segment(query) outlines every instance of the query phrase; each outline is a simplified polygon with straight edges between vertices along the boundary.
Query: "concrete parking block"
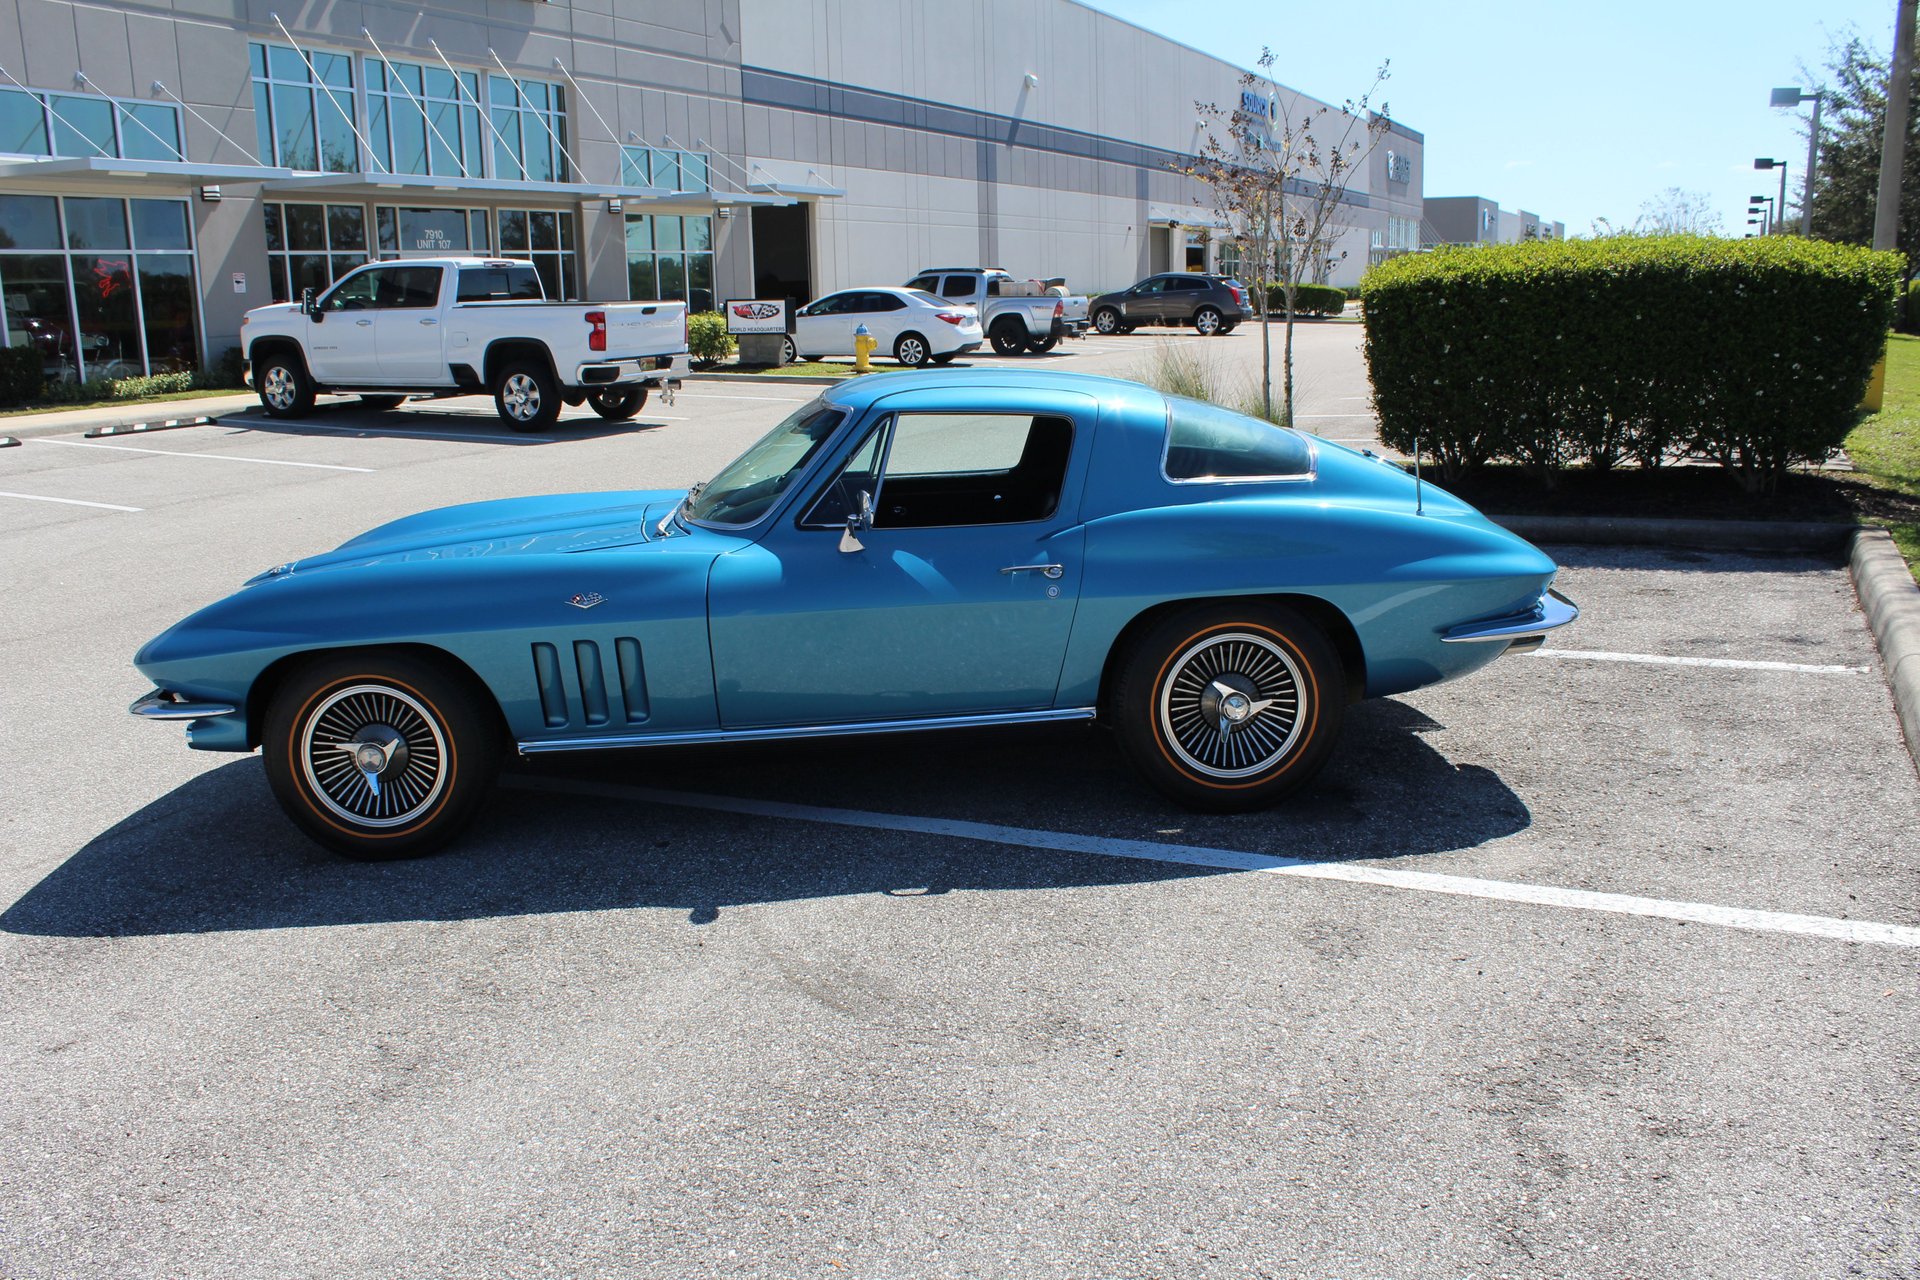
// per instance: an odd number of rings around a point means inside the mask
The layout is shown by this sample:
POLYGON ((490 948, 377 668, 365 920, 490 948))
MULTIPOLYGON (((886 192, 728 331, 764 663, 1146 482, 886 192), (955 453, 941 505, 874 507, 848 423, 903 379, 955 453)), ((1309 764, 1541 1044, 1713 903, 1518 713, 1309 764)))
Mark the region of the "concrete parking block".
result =
POLYGON ((1881 653, 1910 753, 1920 765, 1920 588, 1885 528, 1861 529, 1854 539, 1850 567, 1860 600, 1881 653))

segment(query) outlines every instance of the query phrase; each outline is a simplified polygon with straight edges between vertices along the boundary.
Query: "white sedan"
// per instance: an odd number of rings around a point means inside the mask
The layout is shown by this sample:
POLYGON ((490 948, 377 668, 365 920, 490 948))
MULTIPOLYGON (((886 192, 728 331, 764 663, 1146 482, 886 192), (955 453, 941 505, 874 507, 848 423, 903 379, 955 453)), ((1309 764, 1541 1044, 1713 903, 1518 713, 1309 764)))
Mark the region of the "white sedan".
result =
POLYGON ((788 361, 855 354, 855 330, 862 323, 876 340, 875 354, 891 354, 899 363, 914 368, 928 363, 943 364, 982 345, 983 335, 975 309, 922 290, 894 287, 843 290, 818 299, 795 312, 794 332, 786 337, 788 361))

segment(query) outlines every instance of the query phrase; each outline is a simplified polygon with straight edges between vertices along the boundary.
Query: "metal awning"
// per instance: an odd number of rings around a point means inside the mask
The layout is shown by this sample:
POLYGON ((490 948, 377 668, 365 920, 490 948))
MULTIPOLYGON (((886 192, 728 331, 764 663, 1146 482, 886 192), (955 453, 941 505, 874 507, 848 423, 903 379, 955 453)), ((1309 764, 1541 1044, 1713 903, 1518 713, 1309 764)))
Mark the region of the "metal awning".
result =
POLYGON ((840 198, 846 195, 845 189, 822 183, 779 181, 761 181, 747 184, 749 191, 794 197, 811 197, 840 198))
POLYGON ((64 190, 109 191, 135 195, 168 187, 178 188, 226 183, 266 182, 293 177, 290 169, 244 164, 227 164, 125 159, 95 156, 40 159, 25 158, 0 160, 0 185, 16 189, 25 186, 64 190))

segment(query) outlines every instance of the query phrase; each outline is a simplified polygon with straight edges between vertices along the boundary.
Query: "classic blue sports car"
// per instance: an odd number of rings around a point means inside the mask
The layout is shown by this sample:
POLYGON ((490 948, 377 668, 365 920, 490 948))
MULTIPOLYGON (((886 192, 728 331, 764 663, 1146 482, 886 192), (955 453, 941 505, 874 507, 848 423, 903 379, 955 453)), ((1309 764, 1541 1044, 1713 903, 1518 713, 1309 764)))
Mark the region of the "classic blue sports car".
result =
POLYGON ((1347 704, 1464 675, 1572 620, 1578 611, 1550 589, 1556 565, 1532 546, 1380 458, 1126 381, 1051 373, 937 370, 844 382, 795 412, 711 480, 690 490, 588 493, 468 504, 399 519, 316 556, 271 569, 147 643, 134 662, 158 687, 131 707, 136 716, 185 721, 192 748, 242 752, 261 746, 274 792, 295 823, 326 846, 360 859, 418 854, 447 841, 472 817, 508 747, 524 754, 1092 719, 1109 722, 1144 778, 1181 803, 1217 811, 1260 808, 1305 784, 1330 754, 1347 704))

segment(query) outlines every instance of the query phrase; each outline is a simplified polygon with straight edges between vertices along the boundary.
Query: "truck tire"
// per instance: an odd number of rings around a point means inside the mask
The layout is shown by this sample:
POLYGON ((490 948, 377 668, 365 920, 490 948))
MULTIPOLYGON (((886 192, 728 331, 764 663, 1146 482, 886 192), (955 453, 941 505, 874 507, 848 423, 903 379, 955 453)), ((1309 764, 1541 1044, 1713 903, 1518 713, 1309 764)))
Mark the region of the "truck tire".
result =
POLYGON ((403 395, 381 394, 383 395, 362 395, 358 397, 360 403, 363 408, 374 411, 389 411, 397 408, 405 402, 407 397, 403 395))
POLYGON ((648 397, 648 388, 644 385, 590 392, 585 401, 599 417, 609 421, 622 421, 630 419, 645 405, 648 397))
POLYGON ((254 361, 254 382, 263 407, 270 417, 292 419, 303 417, 313 409, 315 395, 314 385, 305 368, 303 359, 294 349, 278 346, 254 361))
POLYGON ((1042 354, 1052 350, 1059 344, 1060 336, 1056 333, 1051 333, 1044 338, 1029 341, 1029 351, 1033 354, 1042 354))
POLYGON ((1021 354, 1027 349, 1028 339, 1023 326, 1019 320, 1009 317, 996 323, 989 336, 990 343, 997 354, 1004 356, 1012 356, 1021 354))
POLYGON ((544 431, 557 421, 562 405, 560 394, 552 374, 544 365, 528 361, 505 364, 495 381, 494 394, 498 414, 514 431, 529 433, 544 431))

